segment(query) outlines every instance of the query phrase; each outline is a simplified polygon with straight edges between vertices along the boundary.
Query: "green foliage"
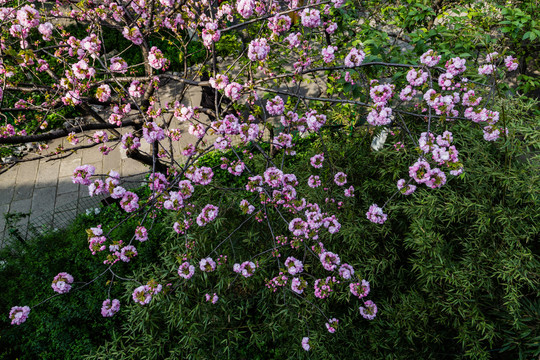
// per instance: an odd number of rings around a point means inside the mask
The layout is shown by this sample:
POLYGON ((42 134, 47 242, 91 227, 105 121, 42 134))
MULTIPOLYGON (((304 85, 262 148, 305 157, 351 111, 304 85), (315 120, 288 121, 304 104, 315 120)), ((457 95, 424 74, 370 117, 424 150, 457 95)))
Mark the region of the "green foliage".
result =
MULTIPOLYGON (((0 343, 0 359, 80 359, 82 355, 94 351, 101 342, 114 336, 114 332, 118 331, 124 317, 122 314, 113 318, 103 318, 100 312, 103 301, 109 297, 108 288, 111 298, 119 296, 121 291, 118 279, 109 287, 110 274, 106 274, 84 288, 77 290, 84 282, 89 281, 103 273, 107 266, 91 254, 88 248, 86 229, 95 226, 100 221, 106 231, 115 224, 119 211, 116 205, 104 211, 97 217, 79 216, 69 228, 61 231, 52 231, 46 235, 24 242, 18 242, 1 250, 0 282, 3 286, 3 295, 0 301, 1 314, 8 314, 13 305, 29 305, 31 309, 28 321, 21 326, 11 325, 7 316, 2 317, 0 343), (74 276, 75 282, 70 293, 55 297, 39 306, 33 307, 38 303, 56 294, 51 287, 52 279, 60 272, 67 272, 74 276)), ((151 241, 138 247, 139 259, 129 264, 120 263, 115 266, 116 273, 124 276, 151 259, 156 242, 151 241)), ((137 223, 132 220, 122 224, 114 234, 121 239, 130 239, 137 223)), ((159 236, 160 224, 155 224, 153 236, 159 236)))
MULTIPOLYGON (((121 334, 111 339, 87 359, 177 359, 212 359, 217 358, 248 359, 382 359, 410 359, 410 354, 423 359, 488 359, 492 358, 527 359, 539 356, 538 296, 540 292, 537 270, 540 266, 537 240, 539 216, 538 134, 533 130, 536 119, 529 103, 508 98, 496 106, 506 109, 507 123, 512 130, 507 140, 499 143, 486 143, 474 124, 468 123, 454 128, 454 138, 465 166, 465 175, 450 180, 443 188, 435 190, 419 187, 416 193, 407 198, 396 198, 389 206, 389 220, 382 226, 367 222, 364 214, 371 203, 382 204, 394 191, 396 181, 409 171, 400 165, 416 159, 416 154, 395 151, 391 143, 402 140, 400 134, 390 137, 385 148, 379 152, 370 151, 371 135, 365 128, 357 128, 352 136, 327 130, 320 139, 311 139, 301 145, 297 156, 284 158, 284 172, 294 171, 307 200, 322 203, 327 196, 345 202, 341 210, 332 202, 326 203, 324 211, 337 214, 342 227, 339 233, 323 240, 328 249, 338 251, 342 260, 353 265, 359 277, 367 279, 372 285, 371 297, 381 310, 374 321, 363 320, 358 312, 359 302, 349 296, 346 284, 341 284, 331 297, 321 302, 308 293, 304 301, 288 290, 272 292, 264 287, 264 280, 277 275, 276 259, 264 251, 272 247, 273 235, 288 234, 285 223, 273 223, 271 235, 267 225, 241 213, 237 205, 243 197, 257 205, 257 195, 228 193, 213 189, 198 189, 192 203, 201 208, 209 199, 221 209, 218 219, 205 227, 192 227, 187 235, 181 236, 173 232, 160 242, 160 250, 155 262, 135 273, 140 282, 152 279, 171 286, 145 307, 134 304, 129 297, 135 285, 128 283, 122 299, 126 318, 121 334), (328 191, 306 188, 306 179, 314 171, 307 164, 312 155, 324 151, 329 162, 315 174, 328 181, 337 170, 348 173, 348 183, 355 186, 355 198, 344 198, 342 188, 331 186, 328 191), (198 273, 188 281, 181 281, 175 272, 185 256, 195 265, 198 259, 209 255, 216 259, 218 254, 228 256, 227 264, 213 273, 198 273), (246 279, 230 271, 232 264, 249 259, 256 253, 260 266, 253 277, 246 279), (328 334, 320 310, 341 320, 336 334, 328 334), (313 343, 313 350, 306 354, 300 347, 302 336, 309 336, 313 343), (220 298, 216 306, 204 301, 204 294, 216 292, 220 298), (187 249, 184 244, 192 241, 195 245, 187 249)), ((301 257, 305 250, 302 245, 299 250, 281 249, 281 260, 291 255, 301 257)), ((257 172, 267 161, 256 154, 250 166, 257 172)), ((319 265, 307 256, 304 263, 309 272, 319 265)), ((162 221, 170 225, 181 218, 180 213, 162 221)), ((215 176, 217 189, 229 180, 215 176)), ((282 154, 278 154, 272 161, 280 164, 282 154)), ((270 206, 268 212, 278 217, 270 206)))

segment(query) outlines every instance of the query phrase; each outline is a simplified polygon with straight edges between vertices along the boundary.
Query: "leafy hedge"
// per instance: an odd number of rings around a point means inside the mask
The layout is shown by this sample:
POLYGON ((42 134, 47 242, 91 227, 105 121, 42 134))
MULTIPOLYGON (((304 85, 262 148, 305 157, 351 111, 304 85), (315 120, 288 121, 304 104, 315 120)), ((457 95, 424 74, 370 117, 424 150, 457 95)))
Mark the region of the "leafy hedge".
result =
MULTIPOLYGON (((399 165, 416 159, 417 154, 396 152, 391 143, 405 140, 400 133, 390 138, 384 150, 372 153, 370 146, 372 135, 363 127, 350 134, 326 131, 320 140, 308 141, 294 158, 286 157, 284 171, 294 171, 309 199, 323 204, 326 197, 333 197, 337 203, 329 202, 326 210, 336 213, 342 225, 341 231, 325 241, 328 249, 338 251, 342 259, 353 265, 358 275, 372 283, 371 297, 381 310, 374 321, 363 320, 358 312, 359 301, 351 298, 345 284, 321 304, 309 294, 304 301, 286 289, 274 293, 264 287, 264 280, 276 275, 275 259, 268 252, 258 257, 260 266, 253 277, 245 279, 230 271, 233 263, 248 260, 248 256, 272 247, 272 237, 265 223, 243 214, 238 207, 241 195, 219 190, 228 183, 216 184, 218 189, 202 191, 195 203, 209 198, 220 207, 219 219, 203 228, 193 227, 186 237, 172 232, 160 245, 158 260, 135 274, 141 282, 153 279, 170 286, 147 306, 139 306, 129 299, 134 286, 128 282, 122 299, 126 318, 121 335, 109 341, 87 359, 178 359, 205 359, 216 358, 249 359, 307 358, 314 359, 408 359, 412 358, 435 359, 528 359, 539 355, 539 255, 538 242, 539 205, 538 140, 535 128, 538 113, 518 112, 519 103, 506 108, 514 130, 503 144, 485 143, 480 129, 469 123, 455 129, 454 136, 467 172, 438 190, 420 189, 408 198, 396 198, 389 207, 389 220, 381 227, 365 220, 366 209, 373 203, 383 204, 393 193, 396 181, 409 170, 399 165), (333 187, 327 191, 306 188, 309 157, 322 151, 332 161, 319 172, 322 178, 341 170, 347 173, 349 184, 356 186, 355 199, 344 198, 342 188, 333 187), (228 264, 211 273, 198 273, 188 281, 180 281, 176 271, 184 255, 195 260, 206 257, 221 240, 224 244, 217 253, 228 255, 228 264), (340 319, 339 331, 329 335, 323 324, 327 321, 321 313, 340 319), (302 336, 309 336, 314 344, 309 354, 300 347, 302 336), (216 306, 204 301, 204 294, 216 292, 220 298, 216 306), (187 251, 185 242, 194 241, 195 246, 187 251), (339 200, 345 203, 340 211, 336 205, 339 200)), ((257 170, 267 164, 264 158, 256 156, 246 165, 257 170)), ((281 249, 282 258, 292 255, 301 258, 305 251, 302 246, 299 250, 281 249)), ((287 226, 275 224, 274 234, 288 234, 287 226)), ((177 219, 173 216, 163 221, 170 226, 177 219)), ((307 268, 317 263, 304 258, 307 268)), ((257 198, 246 197, 254 205, 257 198)), ((279 154, 273 162, 282 163, 279 154)))
MULTIPOLYGON (((31 309, 28 322, 21 326, 11 325, 7 316, 2 317, 0 325, 0 359, 80 359, 82 355, 95 351, 97 346, 113 336, 114 332, 119 330, 123 315, 112 318, 103 318, 100 312, 103 301, 109 297, 107 280, 111 278, 109 274, 80 290, 74 290, 85 282, 92 280, 107 268, 90 253, 85 229, 95 226, 97 221, 103 223, 105 231, 119 219, 120 212, 115 205, 94 218, 85 215, 79 216, 69 228, 52 232, 24 243, 15 243, 11 246, 1 250, 0 282, 3 289, 3 295, 0 299, 0 313, 7 314, 13 305, 30 305, 31 309), (37 307, 33 307, 38 303, 56 294, 51 287, 52 280, 58 273, 66 271, 75 278, 74 288, 70 293, 56 297, 37 307)), ((159 223, 151 237, 155 239, 139 247, 140 263, 118 264, 117 274, 129 274, 146 262, 150 261, 158 244, 155 240, 159 234, 159 223)), ((118 237, 126 239, 132 236, 136 223, 133 219, 125 223, 116 230, 118 237)), ((119 293, 116 281, 110 288, 112 298, 119 293)))

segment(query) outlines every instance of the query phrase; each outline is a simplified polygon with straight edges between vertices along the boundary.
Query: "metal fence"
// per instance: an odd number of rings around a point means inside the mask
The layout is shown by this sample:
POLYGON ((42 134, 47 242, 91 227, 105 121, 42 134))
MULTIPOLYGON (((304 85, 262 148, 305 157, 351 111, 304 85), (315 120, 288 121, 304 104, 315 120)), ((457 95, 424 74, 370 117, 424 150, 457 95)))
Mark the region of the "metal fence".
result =
MULTIPOLYGON (((48 213, 33 219, 25 220, 31 214, 11 214, 11 218, 7 220, 3 238, 0 232, 0 248, 3 248, 14 241, 27 241, 48 232, 62 229, 67 227, 73 222, 77 215, 85 213, 89 215, 100 211, 103 207, 102 201, 108 197, 104 195, 92 197, 79 197, 75 202, 56 208, 52 214, 48 213)), ((132 189, 140 187, 142 178, 131 178, 129 182, 122 183, 122 186, 127 189, 132 189)))

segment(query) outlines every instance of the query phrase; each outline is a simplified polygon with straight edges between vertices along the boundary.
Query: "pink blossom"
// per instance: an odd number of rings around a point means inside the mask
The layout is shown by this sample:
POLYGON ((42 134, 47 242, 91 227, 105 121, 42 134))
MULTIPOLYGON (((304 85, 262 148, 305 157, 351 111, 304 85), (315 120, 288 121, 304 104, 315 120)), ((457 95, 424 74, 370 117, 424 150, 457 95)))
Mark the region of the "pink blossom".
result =
POLYGON ((349 53, 345 58, 344 61, 344 65, 347 67, 353 67, 360 66, 363 61, 365 57, 365 53, 361 50, 355 49, 357 48, 352 48, 349 53))
POLYGON ((325 63, 329 63, 333 61, 335 57, 335 52, 337 49, 337 47, 335 46, 329 46, 327 47, 322 49, 322 52, 323 60, 325 63))
POLYGON ((246 261, 241 264, 236 263, 233 267, 233 271, 240 274, 246 278, 251 277, 254 273, 257 267, 254 262, 248 261, 246 261))
POLYGON ((126 132, 122 137, 122 147, 125 149, 135 150, 141 146, 140 141, 140 139, 132 134, 131 132, 126 132))
POLYGON ((428 77, 428 73, 421 70, 411 69, 407 74, 406 79, 407 77, 407 80, 411 86, 419 86, 423 85, 426 81, 428 77))
POLYGON ((138 255, 138 253, 134 245, 127 245, 127 246, 123 247, 120 252, 119 257, 123 262, 130 262, 130 260, 134 257, 138 255))
POLYGON ((334 277, 330 277, 330 276, 325 279, 318 279, 315 281, 314 288, 315 289, 314 294, 317 298, 324 299, 330 296, 330 295, 333 291, 332 287, 335 283, 336 284, 340 282, 334 277))
POLYGON ((147 229, 143 226, 138 226, 135 231, 135 239, 141 242, 147 241, 148 239, 148 233, 147 229))
POLYGON ((214 260, 213 262, 213 259, 209 257, 208 257, 200 260, 199 265, 200 270, 204 272, 213 272, 216 268, 216 264, 214 260))
POLYGON ((25 322, 27 319, 30 312, 30 307, 26 306, 21 307, 19 306, 15 306, 13 307, 12 307, 9 314, 9 318, 11 319, 11 324, 14 325, 19 325, 25 322))
POLYGON ((252 16, 255 6, 255 0, 238 0, 237 2, 237 6, 236 8, 239 14, 245 19, 246 19, 252 16))
POLYGON ((371 98, 377 106, 384 106, 393 95, 393 91, 395 87, 393 84, 383 84, 379 85, 376 85, 370 88, 370 96, 371 98))
POLYGON ((403 195, 409 195, 413 193, 416 189, 416 187, 415 185, 407 184, 405 183, 405 179, 400 179, 397 183, 397 187, 403 195))
POLYGON ((349 280, 354 274, 354 268, 350 265, 346 263, 345 263, 341 265, 338 272, 340 276, 344 279, 349 280))
POLYGON ((305 8, 301 13, 301 22, 304 27, 313 28, 319 27, 321 24, 320 11, 316 9, 310 8, 305 8))
POLYGON ((409 101, 413 99, 417 92, 415 89, 413 89, 411 85, 408 85, 400 92, 399 97, 402 101, 409 101))
POLYGON ((178 270, 178 275, 181 277, 185 279, 189 279, 193 276, 195 271, 195 267, 188 262, 186 261, 181 264, 178 270))
POLYGON ((409 176, 413 178, 417 183, 425 183, 429 178, 429 177, 428 173, 431 168, 429 164, 424 160, 418 160, 418 161, 413 164, 413 165, 409 167, 409 176))
POLYGON ((336 185, 341 186, 345 185, 347 182, 347 176, 346 174, 342 172, 337 172, 334 177, 334 181, 336 185))
POLYGON ((330 333, 335 333, 336 330, 338 326, 339 320, 335 318, 332 318, 331 320, 330 318, 326 324, 326 326, 327 328, 330 333))
POLYGON ((320 168, 323 166, 324 158, 324 153, 319 153, 321 154, 317 154, 310 158, 310 164, 315 168, 320 168))
POLYGON ((300 41, 301 35, 301 33, 292 33, 284 39, 289 44, 289 48, 291 48, 298 47, 301 43, 301 39, 300 41))
POLYGON ((390 124, 392 121, 393 117, 392 113, 392 109, 388 107, 384 107, 380 108, 375 108, 368 114, 367 118, 367 122, 372 125, 375 126, 382 126, 390 124))
POLYGON ((143 86, 139 81, 135 80, 129 85, 128 91, 129 95, 135 98, 139 98, 143 96, 144 92, 143 86))
POLYGON ((360 313, 365 319, 372 320, 375 318, 378 310, 376 305, 373 301, 369 300, 365 301, 364 306, 360 306, 359 309, 360 313))
POLYGON ((289 229, 293 234, 295 236, 301 236, 305 234, 308 229, 308 225, 306 222, 299 218, 294 218, 289 224, 289 229))
POLYGON ((491 64, 487 64, 489 65, 484 65, 480 67, 479 66, 478 73, 481 75, 489 75, 494 73, 496 69, 495 65, 491 64))
POLYGON ((331 22, 325 30, 328 34, 332 35, 336 31, 338 27, 337 23, 333 22, 331 22))
POLYGON ((201 185, 207 185, 211 182, 214 175, 214 174, 211 168, 202 166, 204 167, 197 168, 194 172, 191 180, 195 183, 197 183, 201 185))
POLYGON ((36 9, 29 5, 24 5, 21 9, 17 10, 17 19, 20 25, 26 28, 38 27, 39 23, 40 14, 36 9))
POLYGON ((111 302, 111 299, 107 299, 102 303, 101 313, 103 317, 111 317, 119 311, 120 307, 120 301, 117 299, 113 299, 111 302))
POLYGON ((120 205, 123 210, 127 212, 132 212, 136 211, 139 207, 139 206, 138 202, 139 198, 136 194, 132 192, 126 191, 123 195, 123 196, 120 202, 120 205))
POLYGON ((269 167, 264 173, 264 177, 265 183, 274 188, 279 187, 281 184, 283 176, 283 172, 280 170, 274 167, 269 167))
POLYGON ((240 203, 240 208, 241 208, 243 213, 246 214, 250 214, 254 212, 255 211, 255 207, 248 202, 247 200, 243 199, 240 203))
POLYGON ((95 172, 95 167, 91 165, 83 165, 76 168, 75 169, 72 178, 73 183, 78 184, 86 185, 90 185, 90 178, 95 172))
POLYGON ((446 176, 444 172, 437 168, 433 168, 428 171, 427 174, 428 179, 425 183, 428 187, 433 188, 439 188, 445 184, 446 182, 446 176))
POLYGON ((272 99, 268 100, 266 105, 266 109, 270 115, 279 115, 283 114, 284 110, 284 103, 283 99, 279 96, 277 96, 272 99))
POLYGON ((307 287, 308 285, 307 281, 302 278, 293 278, 291 282, 291 290, 298 294, 302 294, 307 287))
POLYGON ((162 174, 157 172, 155 173, 151 173, 149 177, 149 188, 153 191, 155 191, 159 193, 164 191, 167 187, 169 184, 166 177, 162 174))
POLYGON ((216 74, 216 78, 212 77, 209 80, 211 87, 218 90, 223 90, 229 84, 229 80, 227 76, 223 74, 216 74))
POLYGON ((111 89, 108 84, 104 84, 100 86, 99 86, 96 91, 96 97, 100 102, 104 102, 108 101, 111 95, 111 89))
POLYGON ((374 223, 383 224, 387 219, 387 214, 384 214, 382 208, 378 207, 377 204, 372 204, 369 209, 369 210, 366 214, 366 216, 370 221, 374 223))
MULTIPOLYGON (((494 126, 488 125, 483 128, 483 132, 484 134, 483 136, 486 141, 494 141, 498 139, 500 137, 501 133, 501 129, 498 128, 494 126)), ((508 133, 507 129, 505 133, 508 133)))
POLYGON ((50 41, 52 36, 54 27, 53 26, 50 22, 46 22, 44 23, 39 25, 38 30, 42 35, 43 39, 46 41, 50 41))
POLYGON ((334 6, 336 9, 341 7, 345 4, 345 0, 331 0, 331 1, 334 5, 334 6))
POLYGON ((431 49, 430 49, 420 57, 420 62, 425 65, 429 67, 433 67, 433 66, 437 65, 441 58, 441 56, 439 55, 431 49))
POLYGON ((112 72, 116 72, 124 74, 127 72, 127 68, 128 66, 127 62, 120 57, 114 57, 110 59, 111 64, 110 67, 110 71, 112 72))
POLYGON ((157 47, 153 46, 150 50, 150 53, 148 57, 148 61, 150 66, 155 69, 158 70, 164 67, 168 61, 165 57, 164 59, 163 53, 157 47))
POLYGON ((156 141, 160 141, 164 139, 165 138, 165 134, 162 128, 158 126, 155 122, 146 122, 143 126, 143 136, 147 143, 153 143, 156 141))
POLYGON ((466 59, 462 59, 458 57, 454 57, 456 58, 452 58, 446 62, 445 66, 447 69, 448 73, 453 74, 451 75, 455 76, 462 73, 466 70, 465 62, 466 64, 466 59))
POLYGON ((292 275, 296 275, 302 272, 303 270, 303 263, 299 260, 293 257, 288 257, 285 262, 285 268, 286 266, 288 272, 292 275))
POLYGON ((344 190, 344 196, 347 197, 354 197, 354 187, 351 185, 349 188, 344 190))
POLYGON ((468 90, 463 96, 462 101, 463 105, 468 106, 474 106, 478 105, 481 101, 482 97, 476 95, 476 94, 474 90, 468 90))
POLYGON ((264 61, 267 57, 270 51, 270 47, 267 43, 267 41, 264 37, 251 41, 248 47, 248 52, 247 57, 252 61, 264 61))
POLYGON ((202 37, 204 46, 208 48, 211 48, 212 44, 220 40, 221 36, 221 33, 219 29, 218 31, 218 24, 210 21, 206 23, 205 28, 202 32, 202 37))
POLYGON ((306 351, 309 351, 311 347, 310 345, 310 341, 309 337, 303 337, 301 344, 303 349, 306 351))
POLYGON ((136 26, 130 28, 125 26, 122 32, 122 33, 125 38, 131 41, 136 45, 141 45, 143 42, 143 37, 138 27, 136 26))
POLYGON ((58 293, 63 294, 69 292, 71 288, 71 284, 72 284, 74 280, 72 276, 70 274, 63 272, 62 272, 55 276, 51 285, 54 291, 58 293))
POLYGON ((325 251, 319 255, 319 260, 320 258, 321 263, 326 270, 331 271, 335 270, 340 263, 340 259, 338 255, 329 251, 325 251))
POLYGON ((205 296, 207 302, 211 302, 212 304, 216 304, 219 298, 215 292, 213 295, 211 295, 207 293, 205 296))
POLYGON ((509 55, 504 59, 505 65, 508 70, 509 71, 513 71, 517 69, 519 65, 519 64, 518 60, 509 55))
POLYGON ((272 30, 273 33, 278 34, 285 32, 289 30, 291 26, 291 19, 289 16, 285 15, 280 15, 276 14, 275 16, 269 19, 268 26, 270 30, 272 30))
POLYGON ((215 206, 210 204, 207 204, 202 210, 196 220, 198 225, 202 227, 205 226, 216 218, 218 214, 218 207, 215 206))
POLYGON ((141 305, 145 305, 149 303, 151 301, 152 297, 152 292, 149 286, 147 285, 143 285, 138 287, 134 290, 134 291, 132 295, 133 300, 141 305))
POLYGON ((350 291, 352 294, 360 299, 368 295, 370 291, 370 284, 366 280, 362 280, 360 284, 360 282, 355 283, 351 283, 349 286, 350 291))
POLYGON ((81 104, 80 90, 70 90, 68 91, 67 91, 66 95, 61 98, 64 105, 75 106, 81 104))
POLYGON ((320 186, 321 185, 321 181, 317 175, 311 175, 308 180, 308 186, 312 188, 315 188, 320 186))
POLYGON ((85 79, 89 79, 94 76, 96 72, 94 68, 90 67, 87 61, 83 60, 80 60, 80 61, 72 65, 73 74, 74 74, 77 79, 83 80, 85 79))
POLYGON ((235 82, 228 84, 225 88, 225 96, 226 96, 230 98, 234 101, 236 101, 240 99, 242 95, 241 93, 243 88, 243 86, 235 82))

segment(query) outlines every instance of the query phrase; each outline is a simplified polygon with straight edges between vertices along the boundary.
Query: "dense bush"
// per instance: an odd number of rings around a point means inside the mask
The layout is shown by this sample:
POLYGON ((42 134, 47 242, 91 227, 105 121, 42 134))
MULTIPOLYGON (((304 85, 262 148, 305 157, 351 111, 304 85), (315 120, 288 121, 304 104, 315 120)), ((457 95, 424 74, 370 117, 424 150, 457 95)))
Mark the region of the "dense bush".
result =
MULTIPOLYGON (((261 290, 261 285, 269 275, 264 265, 276 261, 269 252, 257 257, 260 267, 252 278, 245 279, 229 271, 232 264, 267 249, 273 240, 266 224, 242 213, 238 206, 241 197, 219 191, 220 184, 200 198, 214 198, 223 213, 215 222, 203 228, 195 228, 185 237, 172 232, 161 244, 157 261, 136 273, 137 279, 154 279, 170 286, 145 308, 128 299, 134 285, 127 283, 122 300, 126 305, 122 335, 110 341, 88 359, 182 358, 197 359, 219 358, 254 359, 300 358, 331 359, 431 358, 436 359, 482 358, 527 359, 538 355, 539 259, 537 240, 539 218, 538 207, 539 180, 537 151, 538 141, 531 120, 512 120, 515 131, 503 145, 487 144, 479 139, 480 130, 468 124, 456 131, 455 142, 469 149, 462 154, 468 172, 439 190, 421 190, 389 207, 392 219, 380 227, 365 220, 365 208, 374 202, 384 202, 392 193, 391 187, 404 171, 398 164, 404 158, 415 158, 414 154, 396 151, 390 142, 381 152, 371 152, 371 136, 362 127, 350 135, 327 130, 320 139, 306 142, 292 163, 285 161, 285 169, 294 168, 304 191, 308 192, 311 200, 323 203, 325 198, 334 198, 326 206, 338 213, 344 225, 339 233, 326 242, 327 249, 339 251, 342 259, 359 259, 352 264, 358 277, 367 279, 373 286, 371 296, 381 310, 376 320, 367 323, 358 313, 358 301, 351 297, 345 284, 323 303, 312 304, 312 294, 302 301, 289 290, 261 290), (344 198, 342 188, 310 189, 306 187, 309 157, 323 150, 330 162, 320 172, 321 178, 341 169, 347 173, 349 183, 356 187, 355 198, 344 198), (227 264, 214 273, 198 274, 186 282, 173 274, 184 258, 198 259, 209 255, 219 242, 224 242, 218 253, 227 256, 227 264), (340 318, 339 331, 330 335, 324 327, 325 316, 340 318), (311 352, 305 353, 298 344, 308 333, 314 344, 311 352), (216 305, 205 301, 205 293, 220 295, 216 305), (342 209, 335 204, 344 201, 342 209)), ((280 251, 282 260, 291 255, 305 259, 306 267, 318 266, 302 251, 283 247, 280 251)), ((265 159, 256 156, 248 166, 264 166, 265 159)), ((286 226, 274 229, 274 235, 286 234, 286 226)), ((170 225, 179 219, 170 216, 164 222, 170 225)), ((403 140, 397 132, 388 142, 403 140)), ((280 154, 272 161, 281 162, 280 154)))
MULTIPOLYGON (((1 251, 0 282, 3 288, 3 295, 0 301, 0 311, 7 314, 14 303, 29 303, 36 304, 57 294, 51 288, 51 280, 68 265, 70 273, 75 279, 75 286, 81 290, 62 296, 57 296, 39 306, 34 306, 31 311, 33 320, 23 327, 12 326, 9 319, 3 318, 1 323, 0 352, 0 359, 80 359, 82 355, 92 352, 98 345, 118 331, 123 320, 123 315, 111 318, 103 318, 100 312, 102 303, 105 299, 118 293, 118 280, 109 285, 110 274, 101 277, 85 287, 80 286, 86 281, 90 281, 104 272, 106 267, 94 258, 88 250, 87 235, 85 229, 93 225, 96 220, 103 222, 104 229, 111 227, 118 221, 120 212, 115 204, 96 217, 80 216, 67 229, 52 231, 46 235, 29 240, 23 243, 15 242, 1 251)), ((160 224, 156 224, 150 241, 139 249, 139 256, 147 260, 151 259, 158 244, 160 224)), ((117 230, 119 238, 127 238, 137 224, 132 220, 122 224, 117 230)), ((124 264, 118 264, 117 273, 128 277, 133 270, 124 264)), ((140 264, 132 264, 136 269, 140 264)))

